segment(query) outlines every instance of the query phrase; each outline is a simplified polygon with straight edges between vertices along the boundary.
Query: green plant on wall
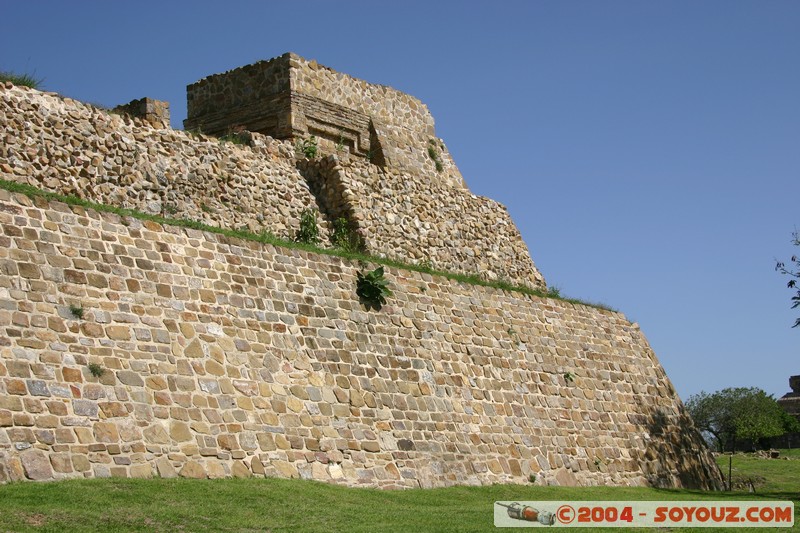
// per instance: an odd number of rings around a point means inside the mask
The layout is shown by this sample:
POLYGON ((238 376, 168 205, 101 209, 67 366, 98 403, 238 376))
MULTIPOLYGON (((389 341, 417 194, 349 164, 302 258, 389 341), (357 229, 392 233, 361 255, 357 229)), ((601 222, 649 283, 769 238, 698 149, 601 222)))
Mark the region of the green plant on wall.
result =
POLYGON ((331 242, 334 247, 346 252, 355 253, 359 253, 364 251, 365 247, 364 239, 357 231, 353 229, 352 224, 344 217, 339 217, 334 221, 333 230, 331 237, 331 242))
POLYGON ((302 141, 298 141, 296 146, 298 153, 309 159, 314 159, 318 152, 318 145, 316 137, 312 134, 309 138, 302 141))
POLYGON ((571 372, 565 372, 563 376, 566 382, 574 382, 575 378, 575 374, 571 372))
POLYGON ((317 218, 316 211, 310 208, 305 210, 301 213, 300 222, 300 227, 295 236, 295 241, 301 243, 315 245, 319 243, 319 229, 317 223, 317 218))
POLYGON ((76 305, 70 305, 69 308, 70 312, 73 316, 74 318, 78 319, 82 319, 84 315, 84 309, 82 306, 76 305))
POLYGON ((97 378, 101 377, 105 373, 105 369, 101 365, 97 363, 91 363, 87 365, 91 375, 97 378))
POLYGON ((561 289, 557 286, 551 286, 547 288, 547 292, 546 295, 551 298, 555 298, 557 299, 562 297, 561 293, 561 289))
POLYGON ((0 82, 4 82, 8 81, 17 86, 25 86, 36 89, 40 89, 44 80, 36 77, 30 74, 18 74, 6 71, 0 71, 0 82))
POLYGON ((392 295, 391 291, 388 287, 388 280, 385 279, 383 265, 367 273, 357 272, 357 287, 356 292, 362 304, 366 306, 368 310, 373 308, 379 311, 386 302, 386 297, 392 295))
POLYGON ((429 156, 433 161, 435 165, 437 172, 442 172, 444 168, 443 164, 437 143, 434 139, 430 139, 427 150, 429 156))
POLYGON ((335 146, 336 153, 340 153, 344 151, 345 147, 345 139, 343 133, 340 133, 339 136, 338 141, 335 146))

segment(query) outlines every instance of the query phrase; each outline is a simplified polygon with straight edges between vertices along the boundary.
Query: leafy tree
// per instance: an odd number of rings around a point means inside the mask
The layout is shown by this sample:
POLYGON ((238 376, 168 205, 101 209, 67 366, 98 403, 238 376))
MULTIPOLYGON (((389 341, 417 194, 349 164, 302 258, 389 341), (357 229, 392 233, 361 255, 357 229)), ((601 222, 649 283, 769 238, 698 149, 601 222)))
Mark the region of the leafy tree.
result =
POLYGON ((788 431, 796 431, 798 425, 796 420, 785 413, 772 396, 757 388, 729 388, 710 394, 703 392, 692 396, 687 400, 686 406, 698 429, 707 437, 711 437, 718 451, 727 449, 734 450, 737 440, 748 440, 752 442, 779 436, 788 431))
MULTIPOLYGON (((788 268, 787 268, 783 262, 776 262, 776 270, 781 273, 790 276, 790 278, 796 278, 800 279, 800 257, 793 255, 789 261, 794 265, 788 268)), ((797 293, 792 298, 793 303, 792 308, 797 308, 800 304, 800 287, 798 284, 796 279, 790 279, 787 283, 787 287, 791 289, 797 289, 797 293)), ((800 235, 797 230, 793 234, 792 243, 796 246, 800 246, 800 235)), ((793 327, 800 325, 800 317, 794 323, 793 327)))

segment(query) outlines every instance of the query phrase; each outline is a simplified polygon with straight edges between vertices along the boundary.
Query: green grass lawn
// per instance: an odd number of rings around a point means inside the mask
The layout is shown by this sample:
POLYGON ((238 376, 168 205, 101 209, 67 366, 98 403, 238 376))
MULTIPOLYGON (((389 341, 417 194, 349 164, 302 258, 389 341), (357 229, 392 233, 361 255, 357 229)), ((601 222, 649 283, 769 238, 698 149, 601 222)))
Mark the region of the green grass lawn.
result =
MULTIPOLYGON (((347 488, 309 481, 280 479, 172 480, 161 479, 141 480, 124 479, 78 480, 47 483, 16 483, 0 486, 0 531, 169 531, 380 532, 464 532, 493 530, 493 502, 497 500, 533 501, 538 500, 763 500, 767 499, 800 501, 800 460, 771 460, 734 456, 734 467, 740 473, 758 472, 769 481, 756 495, 746 492, 712 492, 614 487, 551 487, 504 485, 397 491, 347 488)), ((718 459, 727 468, 727 456, 718 459)), ((693 531, 674 528, 670 531, 693 531)), ((742 527, 730 531, 746 531, 742 527)))

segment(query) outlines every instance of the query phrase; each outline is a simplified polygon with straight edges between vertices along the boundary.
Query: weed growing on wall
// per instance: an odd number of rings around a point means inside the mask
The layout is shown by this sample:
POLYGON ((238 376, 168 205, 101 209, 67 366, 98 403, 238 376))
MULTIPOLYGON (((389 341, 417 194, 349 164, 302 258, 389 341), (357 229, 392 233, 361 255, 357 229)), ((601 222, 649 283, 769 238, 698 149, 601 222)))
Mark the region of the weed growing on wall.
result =
POLYGON ((366 306, 368 310, 372 308, 380 310, 382 305, 386 304, 386 297, 392 295, 391 291, 388 287, 388 280, 385 279, 383 265, 374 270, 366 273, 359 271, 357 274, 357 287, 356 292, 362 304, 366 306))
POLYGON ((82 319, 84 315, 84 309, 82 306, 70 305, 69 309, 74 318, 78 319, 82 319))
POLYGON ((87 366, 91 375, 97 378, 101 377, 105 373, 105 369, 101 365, 97 363, 91 363, 87 366))
POLYGON ((430 139, 429 142, 427 151, 429 156, 433 161, 435 165, 437 172, 442 172, 444 167, 439 149, 439 147, 434 139, 430 139))
POLYGON ((319 229, 317 223, 316 211, 312 209, 306 209, 301 213, 300 222, 300 227, 295 236, 295 242, 312 245, 315 245, 319 243, 319 229))
POLYGON ((552 286, 548 287, 546 295, 549 297, 558 299, 562 297, 560 288, 556 286, 552 286))
POLYGON ((15 85, 20 86, 24 86, 36 89, 40 89, 44 80, 36 77, 30 74, 16 74, 12 72, 4 71, 0 71, 0 82, 10 82, 15 85))
POLYGON ((331 236, 331 242, 333 246, 345 252, 352 253, 362 253, 365 249, 365 245, 363 236, 353 229, 352 224, 344 217, 339 217, 334 222, 333 232, 331 236))
POLYGON ((344 151, 345 147, 345 140, 344 135, 340 133, 338 141, 335 146, 335 149, 337 153, 338 154, 344 151))
POLYGON ((318 145, 316 137, 312 134, 309 138, 302 141, 297 141, 295 148, 298 156, 302 156, 308 159, 314 159, 318 152, 318 145))

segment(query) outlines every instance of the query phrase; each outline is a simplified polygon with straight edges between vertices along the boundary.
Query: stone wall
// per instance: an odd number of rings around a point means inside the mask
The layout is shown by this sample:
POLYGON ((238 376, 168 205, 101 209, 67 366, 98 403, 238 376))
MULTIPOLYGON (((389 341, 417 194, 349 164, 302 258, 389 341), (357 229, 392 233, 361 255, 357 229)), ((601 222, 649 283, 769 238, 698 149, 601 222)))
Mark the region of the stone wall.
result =
POLYGON ((439 269, 482 275, 489 279, 501 278, 532 287, 544 287, 545 283, 509 215, 500 204, 472 194, 462 183, 443 144, 436 144, 443 155, 445 173, 438 173, 429 157, 412 177, 393 168, 382 167, 349 153, 333 153, 316 161, 298 159, 291 141, 279 141, 257 133, 250 134, 249 146, 156 126, 144 119, 114 114, 57 95, 9 85, 0 86, 0 173, 2 178, 96 201, 176 218, 186 218, 228 228, 246 228, 291 238, 299 225, 300 214, 307 208, 318 209, 329 216, 321 222, 330 231, 333 218, 346 214, 367 238, 367 251, 405 261, 427 261, 439 269))
POLYGON ((170 477, 277 476, 310 478, 349 485, 407 487, 504 482, 562 484, 602 484, 709 487, 720 483, 719 472, 642 333, 619 313, 460 283, 415 272, 386 269, 394 295, 380 312, 365 310, 355 296, 357 264, 335 257, 317 255, 38 200, 0 190, 0 480, 88 477, 170 477))
POLYGON ((257 231, 264 229, 283 235, 293 231, 303 209, 316 206, 316 201, 296 169, 292 146, 255 134, 253 146, 242 146, 167 128, 154 128, 151 123, 138 118, 108 112, 74 100, 22 87, 0 87, 0 118, 5 126, 0 131, 0 177, 103 203, 171 217, 187 218, 229 228, 248 227, 257 231))

